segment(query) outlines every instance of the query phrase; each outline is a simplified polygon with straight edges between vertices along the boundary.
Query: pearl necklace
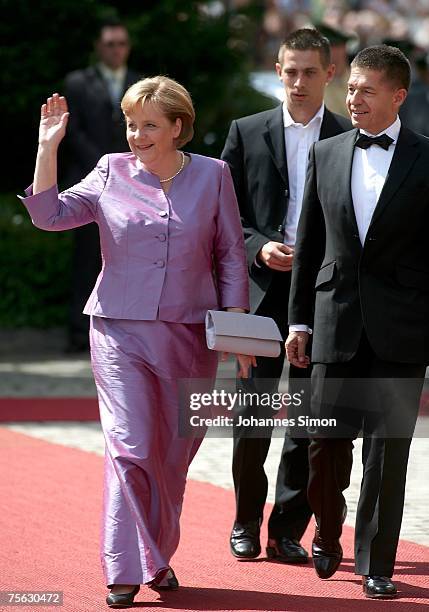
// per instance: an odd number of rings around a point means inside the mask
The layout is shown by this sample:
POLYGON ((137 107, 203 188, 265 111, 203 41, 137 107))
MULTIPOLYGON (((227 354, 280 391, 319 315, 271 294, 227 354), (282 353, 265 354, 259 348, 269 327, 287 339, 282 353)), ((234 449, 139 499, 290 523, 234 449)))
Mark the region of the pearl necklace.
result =
POLYGON ((177 177, 179 173, 183 170, 185 163, 185 156, 183 152, 181 150, 180 152, 182 156, 182 160, 181 165, 178 171, 172 176, 168 178, 164 179, 159 179, 160 184, 161 183, 164 183, 172 180, 176 177, 177 177))

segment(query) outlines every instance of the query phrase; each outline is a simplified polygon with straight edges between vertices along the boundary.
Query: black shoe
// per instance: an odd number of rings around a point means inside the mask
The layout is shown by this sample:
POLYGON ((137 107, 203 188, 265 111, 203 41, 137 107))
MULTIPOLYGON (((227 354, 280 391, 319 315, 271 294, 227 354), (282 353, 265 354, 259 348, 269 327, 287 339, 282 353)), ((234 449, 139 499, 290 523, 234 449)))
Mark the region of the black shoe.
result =
POLYGON ((230 537, 230 548, 232 553, 236 558, 245 559, 252 559, 258 557, 261 552, 260 539, 259 540, 260 532, 261 518, 247 523, 242 523, 235 522, 230 537))
POLYGON ((162 577, 160 581, 158 582, 153 581, 148 585, 151 589, 159 591, 174 591, 179 589, 179 583, 175 574, 172 568, 170 567, 166 574, 162 577))
POLYGON ((322 579, 328 579, 336 572, 341 562, 343 554, 342 547, 338 539, 328 540, 323 540, 320 536, 319 530, 316 523, 315 535, 312 544, 312 549, 313 565, 318 576, 322 579))
POLYGON ((106 602, 110 608, 125 608, 132 607, 134 602, 134 596, 138 593, 140 589, 140 585, 136 585, 131 592, 123 594, 114 594, 110 593, 106 599, 106 602))
POLYGON ((395 586, 390 579, 391 578, 381 576, 371 575, 366 576, 362 576, 363 592, 366 597, 371 598, 392 598, 396 596, 397 590, 395 586))
POLYGON ((281 537, 279 538, 269 538, 266 549, 266 554, 269 559, 275 559, 280 562, 293 564, 308 563, 308 553, 301 545, 299 541, 285 537, 281 537))

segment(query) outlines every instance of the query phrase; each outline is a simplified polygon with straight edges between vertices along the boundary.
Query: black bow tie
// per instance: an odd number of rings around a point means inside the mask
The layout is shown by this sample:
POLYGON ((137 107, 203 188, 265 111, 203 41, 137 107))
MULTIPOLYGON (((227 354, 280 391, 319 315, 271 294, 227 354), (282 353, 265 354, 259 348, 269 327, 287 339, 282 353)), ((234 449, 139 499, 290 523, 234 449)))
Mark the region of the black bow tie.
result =
POLYGON ((383 149, 387 151, 389 147, 394 141, 385 133, 381 135, 376 137, 371 137, 364 134, 360 134, 359 138, 356 140, 355 145, 363 149, 368 149, 371 145, 376 144, 383 148, 383 149))

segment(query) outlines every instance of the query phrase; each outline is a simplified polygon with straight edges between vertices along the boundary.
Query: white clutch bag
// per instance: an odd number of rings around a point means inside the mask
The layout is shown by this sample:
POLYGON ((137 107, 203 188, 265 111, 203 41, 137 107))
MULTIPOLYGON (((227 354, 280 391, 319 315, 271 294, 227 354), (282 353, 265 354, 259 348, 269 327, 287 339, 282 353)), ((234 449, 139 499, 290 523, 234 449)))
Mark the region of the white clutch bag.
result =
POLYGON ((272 318, 242 313, 222 311, 208 310, 205 319, 206 339, 208 348, 214 350, 249 355, 272 357, 277 357, 280 353, 280 344, 283 340, 277 325, 272 318))

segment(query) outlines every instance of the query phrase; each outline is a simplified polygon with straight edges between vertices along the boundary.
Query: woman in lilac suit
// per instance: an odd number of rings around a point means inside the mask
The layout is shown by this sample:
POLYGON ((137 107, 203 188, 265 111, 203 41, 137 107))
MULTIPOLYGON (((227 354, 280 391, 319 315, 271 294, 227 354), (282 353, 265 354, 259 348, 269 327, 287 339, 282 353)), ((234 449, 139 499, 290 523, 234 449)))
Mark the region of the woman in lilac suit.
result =
MULTIPOLYGON (((179 149, 193 137, 194 110, 188 92, 174 80, 159 76, 138 81, 126 93, 122 101, 131 153, 105 155, 85 180, 59 194, 57 188, 57 150, 66 130, 68 116, 66 100, 55 93, 42 107, 34 182, 22 199, 37 227, 51 231, 71 229, 94 221, 99 225, 103 267, 83 312, 91 316, 90 336, 92 365, 98 392, 101 422, 106 442, 103 526, 101 557, 107 585, 111 590, 106 602, 112 607, 130 607, 142 583, 158 589, 178 589, 178 583, 169 562, 179 542, 179 521, 188 467, 202 439, 179 437, 178 379, 215 378, 218 354, 207 349, 203 322, 207 309, 248 310, 248 281, 240 218, 228 166, 222 161, 184 152, 179 149)), ((254 358, 238 355, 239 375, 245 377, 254 358)))

